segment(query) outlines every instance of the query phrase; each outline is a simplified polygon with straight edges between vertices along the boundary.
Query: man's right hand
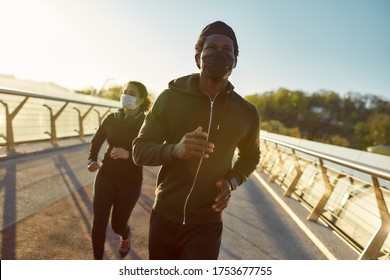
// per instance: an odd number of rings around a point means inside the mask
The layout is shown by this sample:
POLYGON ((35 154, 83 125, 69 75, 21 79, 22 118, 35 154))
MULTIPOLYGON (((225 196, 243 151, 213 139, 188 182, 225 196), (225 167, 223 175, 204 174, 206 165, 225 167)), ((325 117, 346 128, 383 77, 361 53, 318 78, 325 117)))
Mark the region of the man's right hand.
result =
POLYGON ((185 134, 179 143, 175 145, 173 149, 171 150, 171 154, 172 158, 179 160, 180 159, 186 159, 194 156, 202 158, 208 158, 210 153, 212 153, 214 149, 214 144, 207 141, 208 134, 202 131, 202 127, 198 127, 195 131, 185 134))

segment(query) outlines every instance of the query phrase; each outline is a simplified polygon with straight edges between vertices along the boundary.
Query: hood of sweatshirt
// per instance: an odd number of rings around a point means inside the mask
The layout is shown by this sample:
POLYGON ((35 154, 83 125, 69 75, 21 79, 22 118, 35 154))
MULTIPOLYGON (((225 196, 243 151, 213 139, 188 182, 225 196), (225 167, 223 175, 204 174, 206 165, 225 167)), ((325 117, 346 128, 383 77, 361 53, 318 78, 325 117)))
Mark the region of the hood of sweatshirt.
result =
MULTIPOLYGON (((198 108, 199 108, 200 100, 201 98, 212 99, 204 92, 202 92, 199 85, 200 75, 199 73, 195 73, 187 76, 180 77, 169 82, 168 86, 169 90, 172 90, 178 93, 189 95, 196 97, 196 101, 197 105, 195 110, 197 113, 193 117, 193 119, 196 119, 199 113, 198 108)), ((228 81, 227 85, 224 91, 219 93, 220 99, 222 95, 224 100, 223 103, 223 109, 218 116, 219 122, 222 120, 224 115, 226 106, 229 100, 233 94, 238 95, 234 91, 234 86, 228 81)), ((194 129, 197 127, 190 126, 190 129, 194 129)))
MULTIPOLYGON (((168 85, 169 89, 179 92, 192 95, 203 95, 199 86, 200 73, 196 73, 190 75, 184 76, 170 81, 168 85)), ((228 92, 233 92, 234 88, 234 86, 228 81, 227 87, 226 87, 225 91, 228 92)))

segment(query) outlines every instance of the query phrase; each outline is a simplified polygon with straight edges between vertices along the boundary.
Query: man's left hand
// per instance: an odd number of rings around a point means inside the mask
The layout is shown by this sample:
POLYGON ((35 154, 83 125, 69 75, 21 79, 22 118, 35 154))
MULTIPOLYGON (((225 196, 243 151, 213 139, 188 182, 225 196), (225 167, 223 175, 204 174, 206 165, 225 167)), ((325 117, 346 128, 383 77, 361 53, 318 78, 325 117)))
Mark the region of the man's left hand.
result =
POLYGON ((229 184, 227 180, 223 179, 221 179, 217 181, 216 186, 219 190, 219 193, 215 200, 215 202, 212 207, 216 212, 222 212, 227 206, 231 196, 231 189, 229 184))

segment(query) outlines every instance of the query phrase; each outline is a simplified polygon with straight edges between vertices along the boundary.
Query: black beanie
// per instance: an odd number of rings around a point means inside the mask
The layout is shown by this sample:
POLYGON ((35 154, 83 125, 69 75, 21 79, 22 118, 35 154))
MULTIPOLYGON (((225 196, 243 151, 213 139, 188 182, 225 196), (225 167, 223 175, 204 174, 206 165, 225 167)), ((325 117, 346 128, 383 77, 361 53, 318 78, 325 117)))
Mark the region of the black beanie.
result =
POLYGON ((206 37, 212 34, 222 34, 227 36, 232 40, 234 44, 235 52, 237 55, 238 47, 237 40, 234 32, 232 28, 225 23, 221 21, 216 21, 206 26, 202 31, 200 35, 201 36, 206 36, 206 37))

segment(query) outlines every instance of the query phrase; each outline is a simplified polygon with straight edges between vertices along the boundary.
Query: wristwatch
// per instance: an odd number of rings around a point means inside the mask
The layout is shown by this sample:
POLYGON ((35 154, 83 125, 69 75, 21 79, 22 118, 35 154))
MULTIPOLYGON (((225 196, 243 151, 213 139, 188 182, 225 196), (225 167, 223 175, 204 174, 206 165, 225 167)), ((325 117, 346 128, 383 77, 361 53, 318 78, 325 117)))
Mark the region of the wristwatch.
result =
POLYGON ((238 185, 237 179, 236 178, 232 178, 229 180, 230 188, 231 186, 231 191, 233 191, 237 189, 238 185))

